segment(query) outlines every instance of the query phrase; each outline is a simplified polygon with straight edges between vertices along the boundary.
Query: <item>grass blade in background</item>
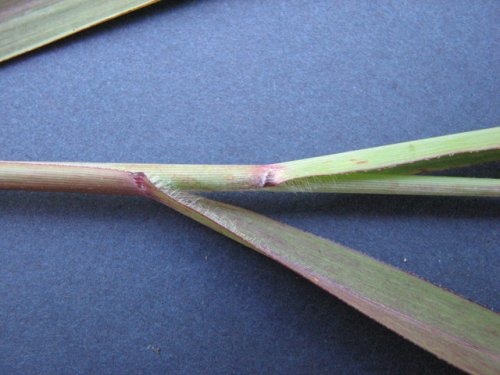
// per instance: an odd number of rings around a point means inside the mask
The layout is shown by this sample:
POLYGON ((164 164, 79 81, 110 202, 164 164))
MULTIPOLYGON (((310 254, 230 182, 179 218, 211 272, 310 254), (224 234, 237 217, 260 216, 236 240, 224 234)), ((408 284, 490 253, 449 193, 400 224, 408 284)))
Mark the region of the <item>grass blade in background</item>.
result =
POLYGON ((444 360, 466 371, 484 374, 498 374, 500 370, 500 318, 498 314, 411 275, 358 252, 244 209, 177 191, 156 181, 149 194, 155 199, 185 215, 263 254, 288 267, 375 320, 444 360))
POLYGON ((0 62, 4 61, 95 25, 156 2, 160 0, 107 0, 103 1, 89 0, 28 0, 24 1, 10 0, 2 0, 0 4, 0 62))

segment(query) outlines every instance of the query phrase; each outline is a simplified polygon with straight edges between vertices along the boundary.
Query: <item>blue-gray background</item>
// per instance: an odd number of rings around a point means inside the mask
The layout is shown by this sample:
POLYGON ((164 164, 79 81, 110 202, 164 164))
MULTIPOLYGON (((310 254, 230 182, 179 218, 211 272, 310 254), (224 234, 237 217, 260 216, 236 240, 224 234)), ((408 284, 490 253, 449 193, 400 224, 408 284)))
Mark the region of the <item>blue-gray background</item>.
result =
MULTIPOLYGON (((500 2, 496 1, 361 2, 309 1, 219 1, 163 3, 90 30, 0 66, 0 159, 182 163, 270 163, 495 126, 500 118, 499 77, 500 2)), ((452 373, 456 370, 397 336, 281 266, 153 202, 135 198, 12 192, 0 192, 0 374, 144 373, 209 374, 452 373)), ((491 199, 310 195, 235 194, 218 196, 363 251, 498 311, 500 307, 498 242, 499 201, 491 199)), ((481 169, 479 175, 499 177, 498 164, 481 169)))

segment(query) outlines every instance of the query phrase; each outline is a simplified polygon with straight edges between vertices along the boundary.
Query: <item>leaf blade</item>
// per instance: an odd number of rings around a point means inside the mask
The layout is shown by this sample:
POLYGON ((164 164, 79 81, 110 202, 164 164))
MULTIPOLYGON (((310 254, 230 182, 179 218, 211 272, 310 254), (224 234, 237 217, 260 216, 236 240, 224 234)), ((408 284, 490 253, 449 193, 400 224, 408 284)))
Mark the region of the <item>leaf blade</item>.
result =
POLYGON ((440 170, 478 164, 490 161, 500 160, 500 127, 491 128, 417 140, 341 153, 276 164, 283 169, 282 180, 288 181, 300 178, 315 177, 328 175, 332 176, 352 173, 369 172, 400 174, 412 174, 430 170, 440 170))
POLYGON ((90 27, 151 4, 160 0, 109 0, 105 1, 73 0, 36 0, 22 1, 11 0, 1 2, 0 7, 0 62, 4 61, 90 27))
POLYGON ((497 314, 418 278, 353 250, 241 208, 176 191, 159 184, 160 189, 154 184, 150 193, 153 198, 207 226, 273 259, 295 271, 380 323, 441 358, 467 371, 478 373, 498 373, 500 369, 500 318, 497 314))

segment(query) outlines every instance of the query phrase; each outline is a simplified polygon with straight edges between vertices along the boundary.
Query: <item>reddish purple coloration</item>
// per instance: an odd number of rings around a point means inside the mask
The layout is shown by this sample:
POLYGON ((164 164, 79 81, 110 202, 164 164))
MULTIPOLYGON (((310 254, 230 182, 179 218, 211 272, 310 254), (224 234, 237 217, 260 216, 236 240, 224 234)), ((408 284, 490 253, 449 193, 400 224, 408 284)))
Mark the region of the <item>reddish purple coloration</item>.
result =
POLYGON ((360 160, 352 158, 353 159, 349 159, 349 161, 353 162, 355 164, 366 164, 369 162, 365 160, 360 160))
POLYGON ((267 172, 265 175, 263 187, 272 187, 277 185, 276 178, 274 171, 270 170, 272 171, 267 172))
POLYGON ((133 179, 136 186, 139 190, 140 192, 147 193, 150 187, 150 183, 145 174, 141 172, 134 172, 136 173, 131 173, 133 179))
POLYGON ((283 181, 281 177, 281 172, 284 168, 281 166, 273 164, 274 165, 261 165, 256 167, 255 173, 259 178, 259 187, 273 187, 278 185, 282 183, 283 181))

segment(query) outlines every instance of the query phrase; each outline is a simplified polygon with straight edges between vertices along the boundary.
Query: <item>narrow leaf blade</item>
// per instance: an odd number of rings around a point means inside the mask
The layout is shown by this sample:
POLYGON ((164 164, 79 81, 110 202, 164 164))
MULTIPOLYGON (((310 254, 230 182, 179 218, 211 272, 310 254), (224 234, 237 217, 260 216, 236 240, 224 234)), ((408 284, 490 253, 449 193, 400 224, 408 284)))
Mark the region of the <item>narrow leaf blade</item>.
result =
POLYGON ((108 0, 104 1, 88 0, 31 0, 25 1, 7 0, 0 2, 0 62, 1 62, 87 28, 156 2, 160 0, 108 0))
POLYGON ((430 352, 464 370, 475 373, 498 373, 500 369, 500 317, 496 313, 395 268, 353 250, 241 208, 176 191, 154 180, 150 194, 153 198, 211 228, 273 259, 300 274, 370 317, 430 352))
POLYGON ((277 165, 282 171, 280 179, 284 181, 329 175, 337 175, 361 172, 382 172, 394 174, 412 174, 432 170, 439 170, 478 164, 490 161, 500 160, 500 127, 492 128, 412 141, 330 155, 281 163, 277 165))

